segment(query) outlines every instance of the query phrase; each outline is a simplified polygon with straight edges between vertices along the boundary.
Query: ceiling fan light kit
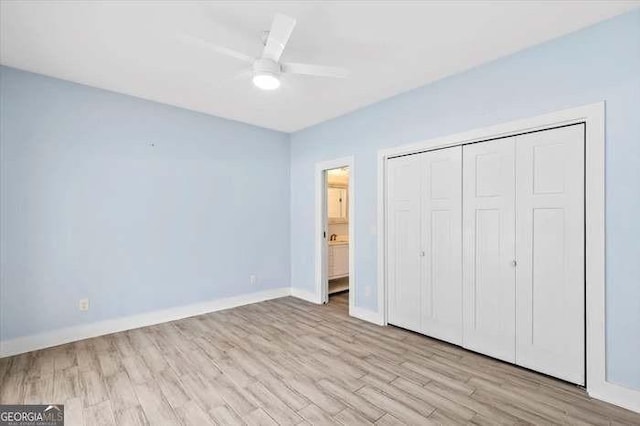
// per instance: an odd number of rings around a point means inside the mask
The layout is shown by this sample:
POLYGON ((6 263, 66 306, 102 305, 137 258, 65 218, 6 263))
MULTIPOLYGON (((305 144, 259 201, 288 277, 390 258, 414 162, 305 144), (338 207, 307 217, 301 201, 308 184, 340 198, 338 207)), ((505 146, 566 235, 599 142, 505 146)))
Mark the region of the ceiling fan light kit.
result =
POLYGON ((276 14, 269 31, 263 34, 264 49, 261 57, 256 59, 235 50, 219 46, 189 34, 179 34, 179 38, 183 41, 244 62, 252 64, 253 76, 252 80, 254 85, 263 90, 274 90, 279 88, 281 84, 281 75, 286 74, 295 74, 321 77, 344 78, 348 77, 348 71, 341 68, 299 63, 280 63, 279 61, 296 23, 295 19, 282 14, 276 14))
POLYGON ((270 59, 262 58, 256 60, 253 64, 253 84, 257 87, 263 90, 274 90, 280 87, 280 76, 281 70, 280 65, 270 59))
POLYGON ((255 74, 252 80, 254 85, 260 89, 265 90, 274 90, 280 88, 280 82, 279 78, 271 74, 255 74))

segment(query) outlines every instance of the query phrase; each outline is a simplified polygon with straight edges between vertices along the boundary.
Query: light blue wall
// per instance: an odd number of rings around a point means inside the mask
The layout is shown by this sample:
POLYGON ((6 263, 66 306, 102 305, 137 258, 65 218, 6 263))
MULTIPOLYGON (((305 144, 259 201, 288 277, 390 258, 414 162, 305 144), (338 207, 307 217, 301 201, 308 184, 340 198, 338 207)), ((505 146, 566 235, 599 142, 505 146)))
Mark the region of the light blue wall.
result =
POLYGON ((376 310, 376 154, 378 149, 404 144, 605 100, 606 110, 607 321, 608 379, 640 390, 640 202, 640 10, 632 12, 578 32, 392 98, 355 112, 293 134, 291 150, 291 216, 292 284, 298 288, 313 292, 314 270, 314 166, 316 162, 351 155, 355 155, 355 204, 357 216, 355 231, 355 263, 357 282, 356 306, 376 310))
POLYGON ((348 155, 355 155, 357 225, 355 258, 358 281, 357 306, 376 310, 376 150, 603 100, 607 101, 607 340, 609 380, 640 389, 640 229, 640 11, 636 11, 573 34, 387 100, 289 136, 275 132, 0 66, 0 339, 8 339, 75 325, 287 285, 313 292, 314 163, 348 155), (76 304, 82 296, 91 298, 91 311, 82 314, 76 304), (250 286, 248 273, 258 275, 258 285, 250 286))
POLYGON ((289 238, 289 135, 4 67, 0 69, 1 238, 0 339, 8 339, 80 324, 290 285, 289 238), (92 309, 85 313, 78 310, 78 299, 89 296, 92 309), (257 285, 250 285, 249 273, 257 274, 257 285))

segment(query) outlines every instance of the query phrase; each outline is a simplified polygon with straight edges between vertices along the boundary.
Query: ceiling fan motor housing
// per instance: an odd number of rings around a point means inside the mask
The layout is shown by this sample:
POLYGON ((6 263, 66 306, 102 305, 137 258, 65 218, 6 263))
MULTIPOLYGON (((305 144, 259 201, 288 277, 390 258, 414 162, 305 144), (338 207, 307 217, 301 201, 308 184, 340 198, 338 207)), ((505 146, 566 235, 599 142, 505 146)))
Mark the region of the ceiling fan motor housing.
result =
POLYGON ((281 73, 281 68, 279 64, 271 59, 267 58, 261 58, 256 60, 253 64, 253 69, 254 75, 270 75, 277 78, 281 73))

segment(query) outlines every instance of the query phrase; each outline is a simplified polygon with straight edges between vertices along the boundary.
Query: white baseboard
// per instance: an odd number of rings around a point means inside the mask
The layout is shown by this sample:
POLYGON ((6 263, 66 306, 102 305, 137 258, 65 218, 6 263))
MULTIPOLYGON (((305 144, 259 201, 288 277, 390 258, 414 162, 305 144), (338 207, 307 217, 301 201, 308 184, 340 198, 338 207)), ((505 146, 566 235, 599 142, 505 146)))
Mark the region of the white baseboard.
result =
POLYGON ((291 296, 310 302, 316 304, 321 304, 317 297, 315 293, 300 289, 291 287, 291 296))
POLYGON ((14 355, 94 337, 181 319, 249 304, 291 295, 291 288, 284 287, 269 290, 177 307, 135 315, 64 328, 34 335, 25 336, 7 340, 0 342, 0 358, 14 355))
POLYGON ((350 308, 349 313, 350 316, 358 318, 365 321, 373 323, 377 325, 384 325, 383 319, 379 312, 373 311, 367 309, 354 306, 350 308))
POLYGON ((594 389, 588 389, 589 396, 627 409, 636 412, 640 413, 640 390, 633 389, 609 382, 605 382, 594 389))

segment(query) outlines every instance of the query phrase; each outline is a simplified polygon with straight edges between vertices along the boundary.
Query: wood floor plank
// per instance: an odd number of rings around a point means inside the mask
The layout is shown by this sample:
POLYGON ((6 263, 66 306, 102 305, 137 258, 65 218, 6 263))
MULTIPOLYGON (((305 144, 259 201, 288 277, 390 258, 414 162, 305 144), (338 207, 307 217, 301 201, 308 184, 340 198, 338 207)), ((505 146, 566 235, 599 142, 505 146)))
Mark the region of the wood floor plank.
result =
POLYGON ((28 379, 24 384, 24 395, 23 404, 45 404, 53 400, 54 380, 54 373, 47 374, 48 375, 33 379, 28 379))
POLYGON ((233 382, 227 379, 223 375, 216 385, 218 391, 227 405, 235 411, 238 415, 242 416, 258 408, 258 405, 255 398, 251 397, 245 389, 237 387, 233 382))
POLYGON ((71 367, 75 364, 75 353, 69 355, 69 345, 67 349, 60 350, 59 347, 33 353, 32 359, 27 375, 27 379, 35 378, 39 378, 53 374, 57 371, 61 371, 71 367), (58 354, 57 352, 62 352, 62 354, 58 354))
POLYGON ((549 422, 555 422, 560 423, 564 421, 565 417, 564 411, 554 406, 537 401, 518 394, 508 387, 496 385, 478 378, 472 378, 468 383, 476 388, 474 396, 483 391, 490 394, 495 398, 502 401, 508 401, 523 410, 544 418, 549 422))
POLYGON ((140 404, 132 384, 127 373, 123 371, 105 378, 105 382, 109 398, 113 411, 124 411, 130 408, 138 407, 140 404))
POLYGON ((84 340, 73 343, 76 355, 76 361, 80 371, 98 371, 99 368, 98 353, 90 342, 90 340, 84 340))
POLYGON ((293 410, 297 411, 302 409, 310 404, 309 400, 292 388, 278 378, 269 374, 265 374, 258 377, 258 381, 264 385, 269 391, 293 410))
POLYGON ((54 369, 57 371, 63 370, 77 365, 77 360, 76 353, 72 345, 63 345, 55 348, 53 359, 54 369))
POLYGON ((225 405, 215 407, 215 408, 209 411, 211 417, 217 424, 222 425, 244 425, 245 423, 231 408, 225 405))
POLYGON ((298 414, 304 418, 308 422, 313 425, 332 425, 336 422, 330 415, 320 408, 314 404, 310 404, 303 409, 298 411, 298 414))
POLYGON ((112 352, 109 351, 98 354, 98 361, 100 368, 101 373, 104 378, 109 377, 117 374, 123 371, 124 367, 122 364, 122 360, 117 352, 112 352))
POLYGON ((70 425, 85 426, 84 416, 83 399, 80 397, 64 400, 64 409, 65 423, 70 425))
POLYGON ((170 369, 168 369, 161 372, 156 375, 156 381, 161 390, 161 391, 165 398, 174 409, 181 407, 191 400, 185 389, 183 384, 174 371, 170 369))
POLYGON ((302 377, 298 377, 286 380, 287 384, 316 405, 331 415, 336 414, 345 409, 347 407, 323 389, 317 385, 315 381, 302 377))
POLYGON ((207 425, 340 424, 350 425, 433 424, 465 424, 488 425, 503 424, 640 425, 640 415, 589 397, 582 388, 396 327, 381 327, 348 316, 347 294, 332 296, 329 305, 317 305, 288 297, 94 338, 7 358, 0 359, 0 403, 64 403, 67 423, 75 425, 162 425, 187 424, 207 425))
POLYGON ((118 353, 119 357, 124 358, 135 356, 137 352, 132 343, 127 333, 116 333, 112 335, 114 345, 118 353))
MULTIPOLYGON (((279 424, 271 417, 261 408, 257 408, 259 409, 254 410, 243 417, 244 422, 248 425, 253 426, 276 426, 279 424)), ((288 424, 287 422, 283 424, 288 424)))
POLYGON ((179 419, 181 424, 191 426, 199 426, 212 424, 214 422, 212 418, 197 404, 193 401, 189 400, 184 404, 174 410, 176 414, 179 419))
POLYGON ((521 420, 494 406, 480 403, 468 395, 453 391, 445 386, 441 385, 436 382, 432 382, 424 385, 424 388, 428 389, 437 394, 452 401, 457 404, 477 413, 472 420, 472 422, 486 418, 490 419, 497 424, 514 424, 521 420))
POLYGON ((168 368, 170 368, 167 359, 164 357, 162 352, 153 344, 140 348, 139 352, 148 369, 153 373, 158 373, 168 368))
POLYGON ((404 378, 398 378, 391 383, 392 387, 400 389, 406 393, 422 401, 426 402, 431 406, 446 414, 449 413, 449 417, 464 422, 471 420, 477 413, 474 411, 450 399, 448 399, 432 391, 426 387, 421 386, 404 378))
POLYGON ((357 412, 350 408, 346 408, 334 416, 333 415, 333 419, 338 423, 342 424, 346 426, 364 426, 373 425, 373 423, 368 420, 357 412))
POLYGON ((372 403, 361 395, 350 391, 328 380, 324 379, 319 382, 320 386, 335 397, 335 398, 351 408, 372 422, 382 417, 385 413, 382 409, 372 403))
POLYGON ((357 391, 357 393, 365 398, 370 403, 408 424, 423 424, 428 422, 427 417, 422 415, 399 400, 388 396, 368 385, 367 385, 357 391))
POLYGON ((147 420, 152 425, 179 424, 179 422, 171 406, 164 397, 160 388, 154 381, 145 383, 134 385, 134 389, 147 420))
POLYGON ((218 407, 223 406, 226 404, 224 399, 218 389, 215 382, 211 382, 197 372, 193 372, 180 378, 183 388, 191 400, 198 404, 204 411, 209 412, 218 407))
POLYGON ((141 406, 139 405, 120 410, 114 408, 113 412, 116 423, 119 426, 125 425, 130 426, 142 426, 150 424, 147 419, 141 406))
POLYGON ((83 394, 83 399, 86 407, 96 405, 108 399, 107 389, 102 376, 101 376, 99 368, 95 370, 80 371, 80 384, 83 394))
POLYGON ((116 426, 115 418, 112 411, 111 405, 109 400, 105 400, 97 404, 89 406, 84 408, 84 418, 85 424, 95 426, 116 426))
POLYGON ((468 385, 466 381, 460 381, 443 374, 430 368, 425 365, 414 362, 403 362, 401 365, 414 373, 413 376, 420 375, 431 380, 428 381, 435 381, 443 385, 455 390, 469 395, 473 393, 475 389, 472 386, 468 385))
MULTIPOLYGON (((302 418, 260 382, 256 382, 247 387, 249 391, 259 402, 264 411, 279 424, 296 424, 302 421, 302 418)), ((242 418, 249 423, 246 417, 242 418)))
POLYGON ((388 413, 387 413, 377 421, 376 421, 375 425, 380 426, 398 426, 405 425, 407 424, 394 416, 388 413))
POLYGON ((152 372, 144 361, 141 356, 135 355, 131 356, 127 356, 122 358, 122 364, 130 379, 134 384, 141 384, 149 381, 153 379, 152 372))
POLYGON ((24 400, 25 390, 25 384, 29 376, 29 370, 33 356, 33 353, 27 353, 12 357, 8 370, 5 374, 4 380, 0 389, 0 403, 5 404, 20 404, 24 400))
POLYGON ((546 417, 545 413, 537 413, 525 407, 520 407, 515 401, 505 400, 502 398, 496 396, 485 390, 476 390, 470 397, 480 403, 485 405, 492 406, 508 413, 518 419, 518 422, 523 422, 533 424, 551 424, 558 423, 546 417))
POLYGON ((75 366, 67 369, 56 371, 54 373, 53 401, 57 403, 64 403, 68 400, 83 396, 82 395, 82 390, 80 382, 79 367, 75 366))
POLYGON ((0 385, 2 384, 11 367, 12 362, 15 357, 6 357, 4 358, 0 358, 0 385))
POLYGON ((372 375, 363 376, 363 381, 369 386, 391 398, 401 402, 411 408, 425 417, 428 417, 435 410, 435 406, 428 400, 422 399, 422 395, 421 391, 423 388, 416 384, 414 384, 415 388, 408 389, 397 386, 398 380, 405 380, 400 378, 390 384, 372 375))

